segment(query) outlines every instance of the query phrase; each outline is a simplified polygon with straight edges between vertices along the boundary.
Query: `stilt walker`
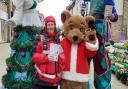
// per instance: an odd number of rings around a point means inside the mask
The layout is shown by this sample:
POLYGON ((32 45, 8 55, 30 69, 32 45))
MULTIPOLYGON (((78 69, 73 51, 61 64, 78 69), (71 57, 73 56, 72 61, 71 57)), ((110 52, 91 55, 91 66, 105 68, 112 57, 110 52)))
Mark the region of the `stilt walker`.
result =
POLYGON ((105 45, 104 47, 105 42, 109 41, 110 34, 107 33, 110 33, 110 21, 112 22, 116 22, 118 20, 118 16, 116 11, 115 6, 114 0, 90 0, 90 14, 94 16, 96 19, 96 27, 97 35, 99 42, 99 49, 96 55, 93 59, 94 59, 94 69, 95 73, 94 78, 94 84, 96 89, 111 89, 111 72, 110 68, 111 64, 110 60, 109 60, 105 51, 105 45), (111 13, 108 13, 106 17, 105 15, 106 11, 105 13, 106 8, 108 8, 108 6, 110 11, 111 9, 111 13))

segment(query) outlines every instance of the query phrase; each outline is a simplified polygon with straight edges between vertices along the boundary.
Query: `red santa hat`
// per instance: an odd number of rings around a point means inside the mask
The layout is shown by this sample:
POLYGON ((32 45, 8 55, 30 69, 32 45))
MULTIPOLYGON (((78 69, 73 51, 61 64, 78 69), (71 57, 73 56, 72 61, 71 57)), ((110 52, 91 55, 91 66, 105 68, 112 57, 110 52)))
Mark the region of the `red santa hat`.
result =
POLYGON ((45 25, 49 22, 54 22, 55 26, 56 25, 56 21, 54 17, 53 16, 49 16, 44 19, 45 25))

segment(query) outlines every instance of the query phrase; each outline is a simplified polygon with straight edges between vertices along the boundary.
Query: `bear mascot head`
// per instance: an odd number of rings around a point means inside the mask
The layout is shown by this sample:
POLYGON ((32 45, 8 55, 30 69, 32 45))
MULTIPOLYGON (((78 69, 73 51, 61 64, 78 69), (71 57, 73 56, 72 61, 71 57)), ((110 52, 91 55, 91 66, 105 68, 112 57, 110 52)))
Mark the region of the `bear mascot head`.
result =
POLYGON ((80 43, 81 41, 85 40, 90 43, 93 43, 93 45, 96 41, 96 36, 95 23, 94 25, 95 20, 93 16, 87 16, 85 17, 72 15, 67 11, 63 11, 61 15, 61 19, 64 27, 64 32, 65 36, 71 43, 76 44, 80 43))

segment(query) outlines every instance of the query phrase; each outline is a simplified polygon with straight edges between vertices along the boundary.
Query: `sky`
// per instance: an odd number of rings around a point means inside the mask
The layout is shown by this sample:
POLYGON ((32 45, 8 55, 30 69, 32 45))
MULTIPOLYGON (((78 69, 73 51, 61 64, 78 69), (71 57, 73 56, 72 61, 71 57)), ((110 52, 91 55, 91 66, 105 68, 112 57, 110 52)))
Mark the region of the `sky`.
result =
POLYGON ((65 10, 66 10, 66 5, 67 7, 70 3, 70 0, 44 0, 44 1, 38 4, 37 10, 39 10, 39 12, 44 14, 45 17, 51 15, 55 17, 57 24, 57 26, 60 25, 58 26, 62 25, 60 16, 62 11, 65 10))

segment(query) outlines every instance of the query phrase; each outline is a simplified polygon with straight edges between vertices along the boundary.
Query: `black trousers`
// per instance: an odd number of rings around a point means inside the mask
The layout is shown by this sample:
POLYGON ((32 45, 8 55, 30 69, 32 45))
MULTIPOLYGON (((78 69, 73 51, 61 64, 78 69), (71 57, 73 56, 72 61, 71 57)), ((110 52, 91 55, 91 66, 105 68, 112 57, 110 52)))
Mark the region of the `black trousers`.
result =
POLYGON ((47 83, 43 81, 38 78, 34 81, 33 86, 33 88, 31 89, 58 89, 58 86, 54 86, 51 84, 47 83))

